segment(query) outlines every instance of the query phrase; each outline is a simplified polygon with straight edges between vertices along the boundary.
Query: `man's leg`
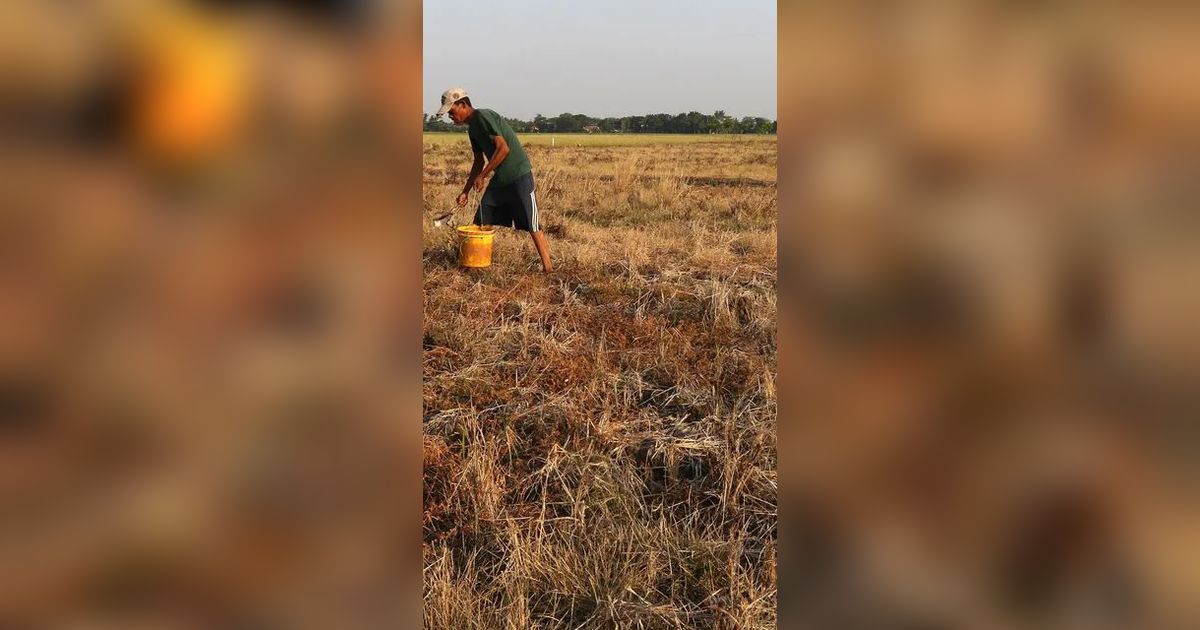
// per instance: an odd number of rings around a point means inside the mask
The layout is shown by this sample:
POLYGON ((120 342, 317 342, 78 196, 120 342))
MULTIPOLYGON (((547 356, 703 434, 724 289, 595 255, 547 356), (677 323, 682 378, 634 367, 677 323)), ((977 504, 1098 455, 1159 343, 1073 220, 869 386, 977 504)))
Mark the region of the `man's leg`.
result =
POLYGON ((539 230, 530 233, 541 260, 543 267, 543 271, 546 273, 553 271, 549 252, 549 247, 547 241, 543 232, 539 230))
POLYGON ((535 194, 535 186, 532 173, 527 173, 513 185, 517 204, 514 209, 519 208, 524 211, 516 216, 518 227, 529 231, 541 260, 544 272, 548 273, 552 271, 549 249, 545 236, 541 230, 535 194))

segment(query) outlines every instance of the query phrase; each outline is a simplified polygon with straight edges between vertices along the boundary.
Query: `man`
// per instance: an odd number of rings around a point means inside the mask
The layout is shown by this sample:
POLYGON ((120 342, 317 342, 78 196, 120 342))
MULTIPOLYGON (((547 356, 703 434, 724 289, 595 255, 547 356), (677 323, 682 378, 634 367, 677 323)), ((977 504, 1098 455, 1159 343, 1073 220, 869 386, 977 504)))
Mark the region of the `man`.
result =
POLYGON ((474 161, 466 183, 455 201, 459 207, 466 207, 471 186, 481 191, 488 175, 493 177, 482 197, 473 222, 480 225, 502 225, 529 232, 542 262, 543 272, 550 273, 552 269, 547 241, 541 230, 530 161, 511 127, 494 110, 474 108, 466 91, 460 87, 446 91, 442 96, 442 104, 435 117, 447 114, 456 125, 467 124, 474 161))

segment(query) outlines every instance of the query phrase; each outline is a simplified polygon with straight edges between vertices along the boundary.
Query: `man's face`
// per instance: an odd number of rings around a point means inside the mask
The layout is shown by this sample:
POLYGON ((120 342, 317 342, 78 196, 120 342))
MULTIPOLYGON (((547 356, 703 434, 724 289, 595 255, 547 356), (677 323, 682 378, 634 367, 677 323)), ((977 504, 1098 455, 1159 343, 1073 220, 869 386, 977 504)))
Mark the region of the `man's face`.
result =
POLYGON ((448 115, 455 124, 463 124, 466 117, 467 106, 461 102, 455 102, 448 112, 448 115))

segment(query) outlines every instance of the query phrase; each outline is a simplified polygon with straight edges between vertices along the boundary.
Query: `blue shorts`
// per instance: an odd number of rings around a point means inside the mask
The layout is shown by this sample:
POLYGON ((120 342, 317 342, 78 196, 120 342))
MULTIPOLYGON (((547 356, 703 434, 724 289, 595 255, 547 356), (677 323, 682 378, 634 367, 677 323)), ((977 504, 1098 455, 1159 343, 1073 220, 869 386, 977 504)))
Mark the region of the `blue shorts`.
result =
POLYGON ((503 226, 533 232, 541 231, 536 200, 534 180, 531 172, 523 175, 512 183, 498 187, 493 180, 485 190, 473 222, 478 225, 503 226))

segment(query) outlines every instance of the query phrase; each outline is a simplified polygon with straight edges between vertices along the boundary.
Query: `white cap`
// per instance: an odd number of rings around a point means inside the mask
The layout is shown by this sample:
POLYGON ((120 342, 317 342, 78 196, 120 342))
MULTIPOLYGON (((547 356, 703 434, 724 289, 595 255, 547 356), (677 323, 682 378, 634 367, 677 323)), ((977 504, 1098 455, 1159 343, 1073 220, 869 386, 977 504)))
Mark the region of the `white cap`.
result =
POLYGON ((469 96, 467 92, 464 88, 452 88, 444 92, 441 98, 441 107, 434 117, 440 117, 446 114, 454 103, 469 96))

